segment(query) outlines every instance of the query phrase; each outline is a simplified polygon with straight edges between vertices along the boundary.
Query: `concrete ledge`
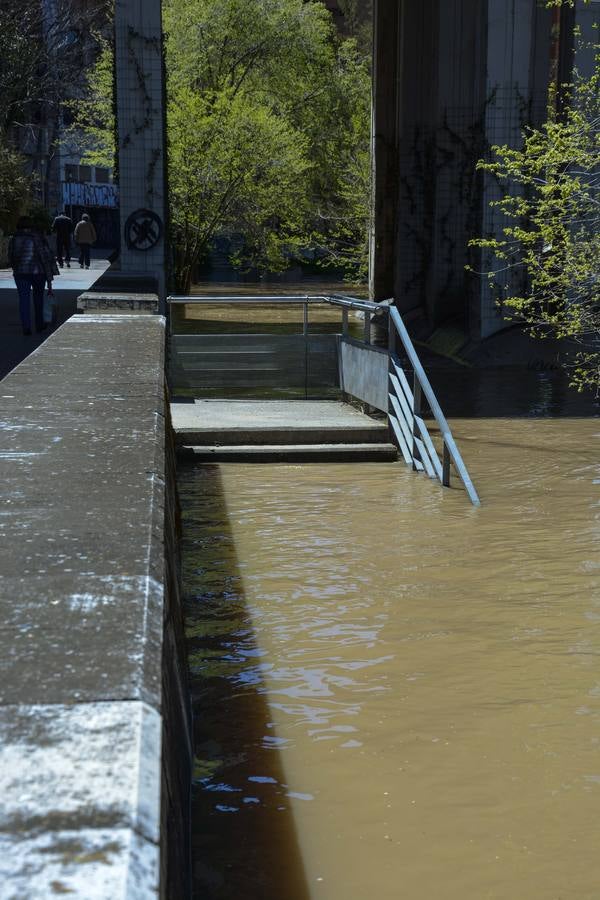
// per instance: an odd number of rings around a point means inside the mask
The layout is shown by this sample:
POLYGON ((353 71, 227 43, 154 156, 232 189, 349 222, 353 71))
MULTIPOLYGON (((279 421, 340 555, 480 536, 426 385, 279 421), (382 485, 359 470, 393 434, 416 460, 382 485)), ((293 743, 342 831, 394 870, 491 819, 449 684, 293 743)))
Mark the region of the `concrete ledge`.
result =
POLYGON ((103 292, 98 291, 81 293, 77 299, 77 313, 93 312, 97 314, 105 312, 112 313, 119 311, 135 312, 147 314, 155 314, 159 312, 159 300, 157 294, 143 293, 124 293, 103 292))
POLYGON ((192 753, 179 595, 178 512, 174 473, 174 456, 164 390, 164 319, 137 313, 73 317, 0 383, 0 478, 5 486, 5 503, 0 523, 1 568, 0 617, 0 898, 41 900, 64 892, 79 898, 108 900, 186 897, 189 872, 187 815, 192 753))
POLYGON ((49 705, 6 706, 0 709, 0 767, 3 789, 0 811, 0 833, 36 833, 50 829, 54 831, 81 828, 124 828, 135 832, 142 838, 156 845, 160 843, 160 783, 161 725, 159 712, 144 704, 127 702, 77 704, 73 706, 49 705))
POLYGON ((23 900, 27 898, 48 898, 62 895, 89 900, 125 897, 129 900, 142 900, 156 894, 159 878, 158 848, 144 840, 130 830, 112 828, 108 829, 82 829, 70 831, 46 831, 35 834, 0 835, 0 895, 3 900, 23 900))

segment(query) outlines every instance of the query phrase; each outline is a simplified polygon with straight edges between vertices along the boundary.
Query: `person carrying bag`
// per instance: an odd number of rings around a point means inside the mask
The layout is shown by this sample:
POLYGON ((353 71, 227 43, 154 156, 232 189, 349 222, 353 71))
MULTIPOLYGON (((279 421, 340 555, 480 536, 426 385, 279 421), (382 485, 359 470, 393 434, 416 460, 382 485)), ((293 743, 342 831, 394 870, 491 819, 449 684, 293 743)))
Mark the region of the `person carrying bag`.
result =
POLYGON ((8 255, 18 293, 20 316, 24 335, 32 334, 31 321, 31 300, 33 296, 35 327, 38 333, 48 328, 44 318, 44 288, 46 283, 51 294, 53 277, 59 274, 54 255, 43 235, 36 230, 33 221, 27 217, 21 217, 17 223, 16 234, 9 240, 8 255))

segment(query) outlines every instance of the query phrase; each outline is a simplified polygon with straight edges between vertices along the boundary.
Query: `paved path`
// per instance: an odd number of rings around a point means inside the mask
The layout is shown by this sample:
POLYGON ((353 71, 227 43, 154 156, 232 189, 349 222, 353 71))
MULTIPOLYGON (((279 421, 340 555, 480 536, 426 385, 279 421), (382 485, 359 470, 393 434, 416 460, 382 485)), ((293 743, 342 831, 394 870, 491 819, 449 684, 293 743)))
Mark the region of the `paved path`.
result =
MULTIPOLYGON (((50 330, 29 336, 23 336, 19 316, 17 294, 11 270, 7 269, 0 269, 0 379, 5 377, 13 368, 43 343, 50 334, 50 330)), ((76 262, 71 269, 63 268, 53 284, 59 305, 58 326, 75 313, 77 296, 90 288, 107 268, 109 264, 107 260, 93 259, 90 270, 82 270, 76 262)))

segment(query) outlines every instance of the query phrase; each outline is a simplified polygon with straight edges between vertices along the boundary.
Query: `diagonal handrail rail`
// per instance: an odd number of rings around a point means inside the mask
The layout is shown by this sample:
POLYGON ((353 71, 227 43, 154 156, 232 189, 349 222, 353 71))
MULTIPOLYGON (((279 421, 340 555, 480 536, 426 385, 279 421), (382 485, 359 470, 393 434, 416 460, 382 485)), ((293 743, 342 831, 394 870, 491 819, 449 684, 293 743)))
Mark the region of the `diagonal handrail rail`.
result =
POLYGON ((347 328, 347 314, 350 309, 365 313, 365 344, 369 345, 371 341, 370 314, 387 316, 388 328, 389 380, 390 384, 388 414, 391 432, 406 462, 417 471, 423 471, 446 487, 450 487, 450 467, 452 463, 473 505, 479 506, 481 502, 436 396, 397 308, 341 294, 265 294, 242 295, 205 294, 192 296, 167 296, 167 306, 181 304, 233 304, 248 305, 272 304, 304 305, 305 334, 308 305, 325 303, 342 308, 344 336, 347 328), (420 412, 423 395, 437 424, 443 444, 442 461, 438 456, 425 422, 420 412), (395 352, 398 337, 413 371, 414 382, 412 390, 395 352))
MULTIPOLYGON (((443 442, 443 460, 441 474, 437 469, 437 476, 444 486, 449 486, 449 462, 452 461, 470 499, 474 505, 479 506, 480 500, 454 439, 449 425, 443 413, 406 328, 397 309, 390 306, 389 311, 390 322, 400 339, 415 376, 415 384, 425 396, 432 414, 437 423, 443 442)), ((414 403, 413 417, 416 421, 416 428, 422 430, 422 420, 419 415, 418 403, 414 403)), ((393 357, 393 331, 390 327, 390 357, 393 357)))

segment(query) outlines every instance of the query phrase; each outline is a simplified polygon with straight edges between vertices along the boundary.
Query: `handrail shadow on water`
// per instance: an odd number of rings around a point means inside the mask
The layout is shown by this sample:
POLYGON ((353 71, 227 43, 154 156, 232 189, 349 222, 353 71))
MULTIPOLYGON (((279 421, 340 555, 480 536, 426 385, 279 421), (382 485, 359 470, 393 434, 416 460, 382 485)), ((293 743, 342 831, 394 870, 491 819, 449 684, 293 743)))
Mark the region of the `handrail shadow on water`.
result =
POLYGON ((194 898, 205 900, 309 900, 310 896, 286 786, 281 757, 271 721, 265 687, 260 668, 260 651, 256 644, 228 515, 219 466, 187 467, 183 464, 178 472, 183 521, 184 598, 194 724, 195 765, 192 807, 192 837, 194 898))

